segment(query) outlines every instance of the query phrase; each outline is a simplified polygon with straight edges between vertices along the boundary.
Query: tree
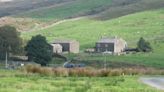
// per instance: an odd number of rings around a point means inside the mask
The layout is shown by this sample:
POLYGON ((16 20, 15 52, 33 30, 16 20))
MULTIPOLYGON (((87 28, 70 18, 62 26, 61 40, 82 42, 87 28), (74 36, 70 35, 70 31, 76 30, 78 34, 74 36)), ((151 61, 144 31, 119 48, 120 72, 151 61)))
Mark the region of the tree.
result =
POLYGON ((32 37, 32 38, 27 44, 25 48, 25 51, 27 51, 27 54, 26 54, 31 62, 32 61, 33 61, 42 65, 42 66, 46 66, 52 58, 52 52, 53 54, 52 49, 52 48, 50 44, 48 44, 45 37, 40 35, 39 35, 32 37))
POLYGON ((11 52, 18 53, 18 49, 20 49, 22 42, 21 38, 19 37, 19 33, 17 32, 15 27, 12 27, 8 25, 6 25, 1 27, 0 28, 0 41, 1 45, 0 43, 1 50, 3 50, 7 51, 5 50, 9 51, 10 49, 11 52))
POLYGON ((137 45, 138 45, 137 48, 138 50, 144 52, 148 52, 152 51, 152 47, 151 47, 149 42, 148 42, 142 37, 141 37, 138 42, 137 45))
POLYGON ((19 34, 16 29, 17 28, 7 25, 0 27, 0 52, 2 52, 1 55, 2 53, 1 57, 3 58, 5 57, 3 57, 4 53, 8 53, 9 55, 9 52, 12 53, 16 54, 20 52, 20 49, 22 45, 22 41, 20 37, 19 38, 19 34))

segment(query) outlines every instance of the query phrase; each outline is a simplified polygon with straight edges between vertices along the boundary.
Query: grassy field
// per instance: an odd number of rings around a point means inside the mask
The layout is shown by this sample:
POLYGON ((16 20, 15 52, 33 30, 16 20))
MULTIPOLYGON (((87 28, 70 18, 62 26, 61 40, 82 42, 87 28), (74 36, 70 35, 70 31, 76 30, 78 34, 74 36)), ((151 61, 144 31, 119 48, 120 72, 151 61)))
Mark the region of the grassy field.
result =
POLYGON ((154 88, 149 87, 146 85, 141 83, 138 78, 140 77, 138 76, 128 76, 110 77, 68 77, 52 77, 40 76, 36 74, 29 75, 25 75, 20 73, 17 71, 10 71, 0 70, 0 91, 3 92, 45 92, 163 92, 154 88))

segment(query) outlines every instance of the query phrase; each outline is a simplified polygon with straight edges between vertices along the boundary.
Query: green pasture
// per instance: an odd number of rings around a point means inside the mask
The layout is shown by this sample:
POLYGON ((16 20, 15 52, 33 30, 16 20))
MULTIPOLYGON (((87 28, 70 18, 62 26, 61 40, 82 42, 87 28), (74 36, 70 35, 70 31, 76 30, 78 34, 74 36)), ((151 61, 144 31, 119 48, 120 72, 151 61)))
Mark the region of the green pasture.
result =
MULTIPOLYGON (((149 53, 139 53, 141 52, 131 54, 121 55, 119 56, 115 55, 117 56, 111 55, 107 55, 100 53, 96 54, 92 54, 82 53, 78 54, 74 55, 76 54, 64 55, 70 59, 71 59, 79 61, 81 63, 85 63, 86 65, 91 64, 91 65, 93 64, 97 66, 97 67, 101 67, 102 68, 104 64, 104 62, 107 62, 107 66, 110 68, 115 68, 115 67, 119 68, 124 67, 130 67, 141 66, 145 67, 162 68, 163 70, 164 66, 164 43, 157 43, 159 44, 152 43, 156 45, 152 45, 154 49, 154 51, 149 53)), ((58 61, 54 61, 52 62, 56 62, 58 61)))
POLYGON ((86 18, 74 21, 70 21, 62 23, 46 29, 38 31, 27 32, 23 32, 22 34, 22 38, 26 39, 30 39, 33 36, 40 34, 46 37, 48 40, 50 42, 56 39, 61 39, 59 38, 68 39, 75 39, 79 41, 82 49, 83 48, 94 47, 96 41, 102 37, 103 36, 116 36, 120 37, 124 39, 128 42, 129 46, 135 46, 140 37, 144 37, 147 40, 151 41, 158 40, 163 42, 164 34, 164 20, 163 22, 164 16, 164 9, 160 9, 162 10, 151 11, 143 12, 130 15, 106 21, 99 21, 86 18))
POLYGON ((161 91, 150 87, 140 82, 138 76, 129 76, 111 77, 69 77, 50 77, 42 76, 35 74, 30 75, 26 74, 19 74, 15 71, 12 71, 14 73, 11 73, 15 75, 8 75, 8 72, 12 72, 11 71, 1 70, 0 71, 0 92, 42 92, 163 92, 161 91))

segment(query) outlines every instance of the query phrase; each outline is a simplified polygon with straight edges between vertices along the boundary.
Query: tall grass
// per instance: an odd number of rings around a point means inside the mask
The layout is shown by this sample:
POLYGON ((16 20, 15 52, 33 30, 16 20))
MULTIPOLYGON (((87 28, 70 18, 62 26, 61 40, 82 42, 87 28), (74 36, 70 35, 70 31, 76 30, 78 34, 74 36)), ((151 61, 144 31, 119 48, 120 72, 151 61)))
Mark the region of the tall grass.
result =
POLYGON ((103 77, 116 76, 133 75, 164 75, 164 70, 155 69, 151 68, 122 68, 118 69, 120 68, 114 69, 102 69, 86 68, 73 68, 69 69, 63 68, 51 68, 38 66, 32 65, 27 65, 24 69, 25 72, 30 73, 36 73, 42 75, 50 76, 61 77, 103 77))

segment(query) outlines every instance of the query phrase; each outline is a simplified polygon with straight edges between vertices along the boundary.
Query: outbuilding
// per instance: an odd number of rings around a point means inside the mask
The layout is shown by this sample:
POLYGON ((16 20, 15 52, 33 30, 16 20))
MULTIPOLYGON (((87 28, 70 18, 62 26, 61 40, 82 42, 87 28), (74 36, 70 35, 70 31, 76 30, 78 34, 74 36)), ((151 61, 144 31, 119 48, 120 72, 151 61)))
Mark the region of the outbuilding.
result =
POLYGON ((51 44, 58 44, 62 46, 62 52, 76 53, 79 53, 79 49, 80 45, 79 47, 79 42, 75 40, 56 40, 51 44))
POLYGON ((53 53, 62 53, 62 46, 59 44, 51 44, 51 45, 53 48, 53 53))

